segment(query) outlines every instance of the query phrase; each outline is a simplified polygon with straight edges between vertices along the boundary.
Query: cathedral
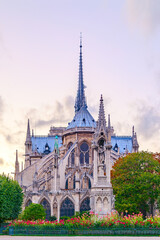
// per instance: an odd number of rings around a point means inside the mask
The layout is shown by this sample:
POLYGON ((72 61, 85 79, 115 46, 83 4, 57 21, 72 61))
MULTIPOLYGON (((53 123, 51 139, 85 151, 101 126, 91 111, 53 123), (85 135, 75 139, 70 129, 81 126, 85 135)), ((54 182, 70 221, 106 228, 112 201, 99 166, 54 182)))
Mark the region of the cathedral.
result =
POLYGON ((110 172, 116 160, 120 157, 132 152, 137 152, 139 147, 136 134, 133 127, 132 132, 132 136, 115 136, 114 129, 111 125, 110 116, 109 114, 106 121, 103 99, 102 94, 100 98, 98 121, 95 120, 89 112, 85 96, 85 89, 83 79, 82 52, 82 42, 80 42, 79 74, 77 95, 75 102, 75 114, 72 120, 67 127, 50 127, 49 132, 46 136, 38 136, 31 133, 29 119, 27 126, 27 131, 25 143, 25 162, 20 171, 18 157, 18 151, 16 151, 15 172, 15 178, 23 189, 24 197, 23 208, 32 203, 39 203, 45 208, 47 220, 50 216, 54 216, 58 219, 63 216, 73 216, 76 212, 92 210, 93 212, 102 216, 111 213, 114 209, 114 198, 112 186, 110 178, 110 172))

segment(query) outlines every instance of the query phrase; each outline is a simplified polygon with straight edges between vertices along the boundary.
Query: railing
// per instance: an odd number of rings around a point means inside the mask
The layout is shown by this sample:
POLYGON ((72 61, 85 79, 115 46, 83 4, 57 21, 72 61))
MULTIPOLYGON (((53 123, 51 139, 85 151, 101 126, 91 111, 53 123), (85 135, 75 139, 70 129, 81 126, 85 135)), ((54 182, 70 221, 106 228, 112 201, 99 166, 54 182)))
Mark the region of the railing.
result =
POLYGON ((43 228, 39 229, 35 227, 37 226, 30 226, 28 227, 19 227, 15 228, 13 227, 9 227, 9 235, 32 235, 55 236, 62 235, 69 236, 67 235, 78 236, 95 236, 122 236, 159 236, 160 234, 160 228, 134 228, 129 228, 125 229, 115 228, 110 229, 108 228, 102 229, 104 228, 86 228, 86 227, 78 229, 76 228, 69 229, 64 226, 65 227, 62 226, 58 228, 54 228, 49 226, 42 229, 43 228))

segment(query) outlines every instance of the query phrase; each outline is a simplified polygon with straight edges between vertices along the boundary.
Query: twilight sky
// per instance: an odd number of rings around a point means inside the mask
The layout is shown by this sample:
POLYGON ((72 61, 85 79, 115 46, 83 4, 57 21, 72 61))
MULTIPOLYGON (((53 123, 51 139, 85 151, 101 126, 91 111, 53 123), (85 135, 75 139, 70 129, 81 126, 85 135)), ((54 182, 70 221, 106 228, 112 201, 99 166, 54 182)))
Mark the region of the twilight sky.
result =
POLYGON ((0 172, 10 173, 14 171, 15 152, 18 148, 20 163, 24 158, 24 144, 28 117, 35 134, 47 136, 50 126, 67 126, 74 116, 74 101, 76 96, 78 76, 79 52, 79 37, 81 31, 83 36, 83 60, 84 82, 87 87, 85 93, 87 98, 88 108, 93 117, 97 120, 100 94, 103 94, 106 114, 111 113, 111 122, 117 135, 130 135, 134 124, 141 150, 147 150, 160 153, 160 23, 160 0, 54 0, 0 0, 0 172))

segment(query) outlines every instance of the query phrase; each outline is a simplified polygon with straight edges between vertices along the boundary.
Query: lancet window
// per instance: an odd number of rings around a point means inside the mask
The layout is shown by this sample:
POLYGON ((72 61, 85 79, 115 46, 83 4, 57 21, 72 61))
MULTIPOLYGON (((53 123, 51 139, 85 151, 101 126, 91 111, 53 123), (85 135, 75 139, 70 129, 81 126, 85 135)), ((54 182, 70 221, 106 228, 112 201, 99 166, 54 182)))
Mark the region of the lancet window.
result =
POLYGON ((89 147, 87 143, 85 142, 83 142, 80 146, 80 163, 81 165, 88 164, 89 164, 89 147))
POLYGON ((65 185, 65 189, 75 189, 75 175, 72 177, 67 178, 65 185))
POLYGON ((45 199, 43 199, 40 203, 44 208, 46 212, 46 219, 48 220, 51 215, 51 211, 49 202, 45 199))
POLYGON ((90 177, 84 176, 82 180, 82 189, 91 189, 91 182, 89 178, 90 177))
POLYGON ((60 216, 63 217, 61 216, 66 216, 70 217, 74 215, 75 210, 73 202, 67 197, 68 198, 64 198, 66 199, 62 202, 60 209, 60 216))
POLYGON ((80 206, 80 212, 87 211, 91 210, 90 209, 90 198, 88 197, 86 198, 82 201, 82 202, 80 206))

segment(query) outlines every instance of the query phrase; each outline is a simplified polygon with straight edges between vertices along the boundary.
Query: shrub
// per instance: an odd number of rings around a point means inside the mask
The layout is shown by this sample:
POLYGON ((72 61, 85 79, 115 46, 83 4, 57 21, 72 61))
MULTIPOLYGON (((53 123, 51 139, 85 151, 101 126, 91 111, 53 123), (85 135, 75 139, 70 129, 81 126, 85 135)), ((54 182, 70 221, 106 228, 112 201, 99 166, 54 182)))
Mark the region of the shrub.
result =
POLYGON ((22 219, 25 220, 32 220, 45 219, 46 215, 45 209, 44 209, 42 205, 33 203, 31 204, 27 207, 25 209, 22 215, 22 219))
POLYGON ((71 218, 67 216, 66 216, 61 216, 60 219, 63 220, 67 220, 71 218))
POLYGON ((81 217, 86 218, 90 217, 90 211, 83 211, 81 212, 76 212, 75 215, 72 216, 72 218, 78 217, 83 218, 81 217))
POLYGON ((50 216, 49 219, 49 221, 53 221, 57 220, 56 216, 52 215, 54 216, 50 216))

